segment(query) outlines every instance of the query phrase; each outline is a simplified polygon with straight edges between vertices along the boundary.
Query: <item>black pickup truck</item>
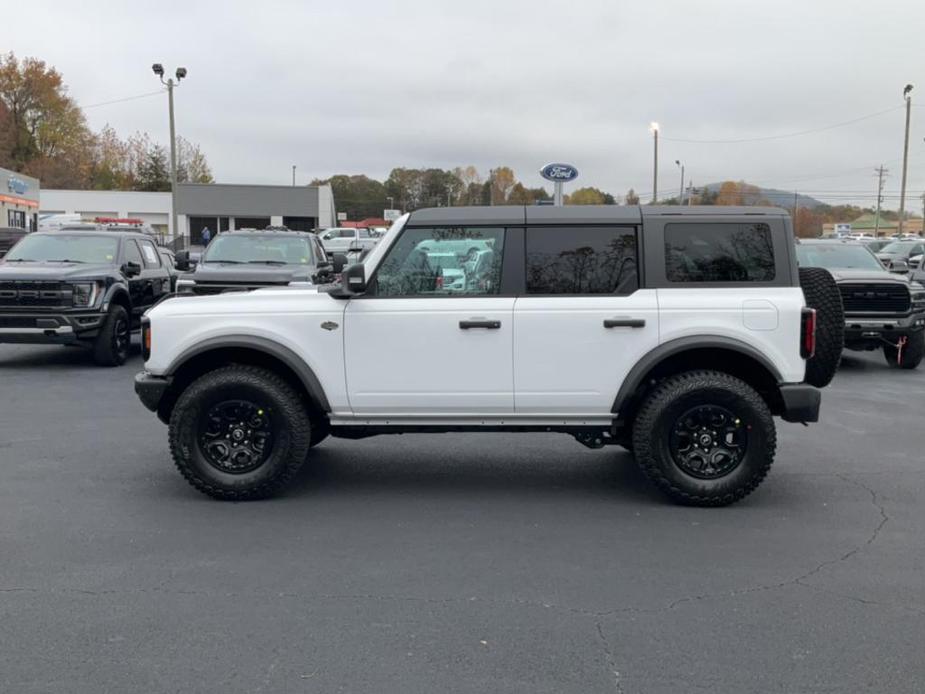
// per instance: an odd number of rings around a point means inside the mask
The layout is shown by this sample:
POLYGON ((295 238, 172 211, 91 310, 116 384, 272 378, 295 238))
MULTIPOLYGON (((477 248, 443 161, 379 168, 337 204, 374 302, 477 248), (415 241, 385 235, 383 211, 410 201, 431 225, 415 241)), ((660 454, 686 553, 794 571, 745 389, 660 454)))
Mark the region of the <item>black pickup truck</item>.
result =
POLYGON ((114 367, 125 363, 129 353, 131 331, 140 330, 142 313, 170 292, 170 276, 151 237, 136 231, 114 231, 101 226, 84 225, 51 232, 33 232, 21 239, 0 262, 0 343, 70 344, 91 347, 96 363, 114 367))
MULTIPOLYGON (((237 291, 247 291, 264 287, 310 284, 320 285, 332 283, 343 264, 343 259, 332 263, 315 234, 277 229, 258 230, 248 229, 220 233, 204 250, 194 270, 180 277, 177 283, 178 294, 208 295, 237 291)), ((190 269, 182 257, 178 257, 178 270, 190 269)))
POLYGON ((925 287, 915 278, 897 270, 888 271, 881 261, 862 243, 840 239, 808 240, 802 239, 797 245, 797 258, 801 267, 823 267, 832 274, 840 291, 845 317, 844 348, 859 351, 881 349, 889 366, 905 369, 916 369, 925 357, 925 287))

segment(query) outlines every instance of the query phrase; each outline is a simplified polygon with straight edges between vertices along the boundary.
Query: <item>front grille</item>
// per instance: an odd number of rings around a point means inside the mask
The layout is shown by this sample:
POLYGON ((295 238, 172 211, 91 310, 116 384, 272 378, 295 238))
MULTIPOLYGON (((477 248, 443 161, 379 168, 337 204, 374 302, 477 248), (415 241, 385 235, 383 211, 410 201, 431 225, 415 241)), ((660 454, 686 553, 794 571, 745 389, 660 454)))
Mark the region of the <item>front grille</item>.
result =
POLYGON ((857 283, 853 284, 839 284, 845 313, 904 313, 910 310, 910 296, 907 286, 895 283, 857 283))
POLYGON ((36 326, 35 318, 29 317, 0 317, 0 329, 5 328, 35 328, 36 326))
POLYGON ((0 306, 11 307, 49 307, 70 306, 72 302, 72 290, 65 284, 55 281, 40 281, 25 280, 21 281, 8 281, 0 282, 0 306))

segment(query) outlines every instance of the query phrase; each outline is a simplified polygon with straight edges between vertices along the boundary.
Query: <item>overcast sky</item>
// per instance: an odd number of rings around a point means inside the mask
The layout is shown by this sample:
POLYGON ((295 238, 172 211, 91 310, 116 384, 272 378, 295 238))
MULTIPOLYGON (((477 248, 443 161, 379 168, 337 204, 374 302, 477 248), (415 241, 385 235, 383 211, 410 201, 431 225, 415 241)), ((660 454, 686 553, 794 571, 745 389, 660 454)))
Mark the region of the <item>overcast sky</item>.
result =
MULTIPOLYGON (((874 167, 882 162, 892 171, 886 185, 887 207, 897 207, 901 170, 903 124, 902 87, 913 82, 915 104, 925 105, 925 2, 887 0, 863 5, 832 0, 762 2, 575 0, 517 2, 502 0, 319 0, 251 2, 43 2, 34 0, 6 8, 0 26, 0 50, 43 59, 60 70, 94 130, 108 123, 125 136, 138 129, 167 142, 166 94, 102 106, 91 105, 153 91, 159 85, 149 65, 186 66, 190 73, 176 94, 178 133, 203 146, 218 182, 288 183, 295 163, 298 183, 338 173, 363 173, 381 179, 395 166, 448 168, 474 163, 484 174, 492 166, 507 164, 529 186, 543 183, 536 171, 549 160, 572 163, 581 171, 578 183, 621 195, 629 188, 652 194, 652 120, 661 123, 659 192, 665 195, 679 186, 676 158, 684 162, 695 183, 732 179, 805 192, 834 203, 844 196, 869 204, 875 195, 874 167), (887 113, 844 126, 797 137, 741 143, 684 143, 670 138, 710 140, 761 138, 829 126, 893 108, 887 113)), ((925 178, 925 107, 913 106, 907 209, 921 211, 925 178)))

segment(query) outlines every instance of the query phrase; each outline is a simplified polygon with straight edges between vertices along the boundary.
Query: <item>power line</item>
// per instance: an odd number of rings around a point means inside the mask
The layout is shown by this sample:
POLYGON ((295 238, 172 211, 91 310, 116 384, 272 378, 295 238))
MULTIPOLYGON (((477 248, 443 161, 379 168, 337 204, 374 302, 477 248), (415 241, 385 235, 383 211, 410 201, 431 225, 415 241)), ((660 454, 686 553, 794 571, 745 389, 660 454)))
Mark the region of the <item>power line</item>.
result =
POLYGON ((661 135, 662 139, 669 141, 698 144, 729 144, 768 141, 796 137, 842 127, 876 117, 905 108, 905 105, 892 107, 888 109, 849 120, 826 126, 790 133, 752 138, 730 139, 704 139, 673 138, 661 135))
POLYGON ((80 106, 84 110, 92 108, 136 100, 162 94, 164 90, 158 90, 158 91, 141 94, 103 102, 80 106))

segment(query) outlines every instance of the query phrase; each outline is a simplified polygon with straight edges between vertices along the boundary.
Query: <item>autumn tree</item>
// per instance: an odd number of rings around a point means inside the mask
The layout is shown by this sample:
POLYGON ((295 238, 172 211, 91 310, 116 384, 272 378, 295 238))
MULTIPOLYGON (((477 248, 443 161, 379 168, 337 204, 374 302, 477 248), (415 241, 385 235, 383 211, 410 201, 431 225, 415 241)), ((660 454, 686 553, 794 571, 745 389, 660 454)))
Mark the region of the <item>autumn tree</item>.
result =
POLYGON ((177 182, 202 183, 213 183, 214 179, 206 157, 198 145, 191 142, 182 137, 177 136, 177 182))
POLYGON ((490 181, 490 203, 498 205, 506 204, 511 191, 517 181, 514 171, 510 167, 502 166, 492 170, 490 181))
POLYGON ((8 133, 7 138, 13 140, 7 156, 12 168, 51 181, 57 186, 82 187, 89 177, 93 137, 77 104, 67 94, 61 75, 42 61, 27 57, 20 62, 12 52, 0 57, 0 101, 5 106, 8 133))
POLYGON ((566 204, 577 205, 597 205, 606 204, 606 194, 594 187, 585 187, 574 190, 570 195, 566 196, 566 204))
POLYGON ((516 205, 530 205, 534 204, 535 200, 530 190, 525 187, 521 182, 516 182, 512 188, 508 199, 508 203, 516 205))

